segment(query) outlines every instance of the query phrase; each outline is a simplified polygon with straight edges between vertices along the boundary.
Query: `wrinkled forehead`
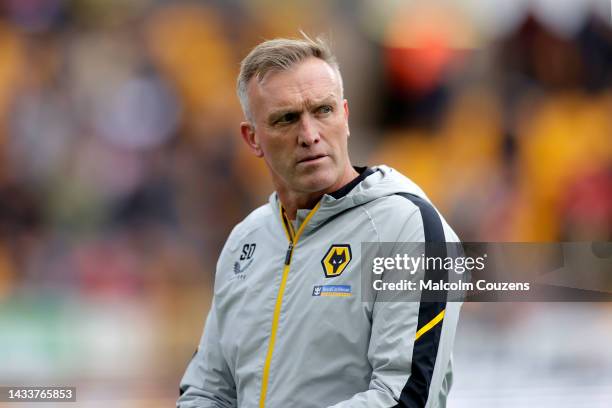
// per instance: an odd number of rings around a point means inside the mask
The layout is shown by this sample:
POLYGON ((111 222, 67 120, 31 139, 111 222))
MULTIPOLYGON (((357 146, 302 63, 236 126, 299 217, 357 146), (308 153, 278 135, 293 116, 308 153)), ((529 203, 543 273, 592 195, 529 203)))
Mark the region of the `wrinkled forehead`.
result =
POLYGON ((288 106, 309 101, 314 102, 329 98, 342 99, 342 85, 340 76, 337 70, 322 60, 312 57, 285 70, 272 70, 266 73, 261 79, 253 78, 248 85, 248 90, 254 112, 259 107, 288 106))

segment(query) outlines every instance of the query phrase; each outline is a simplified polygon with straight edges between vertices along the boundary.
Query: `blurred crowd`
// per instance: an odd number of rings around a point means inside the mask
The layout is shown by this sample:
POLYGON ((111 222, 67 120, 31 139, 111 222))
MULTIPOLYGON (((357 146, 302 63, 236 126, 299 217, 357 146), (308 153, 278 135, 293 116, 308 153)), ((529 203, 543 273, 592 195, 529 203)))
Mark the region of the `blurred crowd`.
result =
MULTIPOLYGON (((160 324, 172 332, 167 348, 194 342, 209 298, 202 288, 211 286, 217 254, 232 226, 254 208, 264 203, 272 190, 265 167, 242 146, 238 130, 242 115, 234 90, 240 59, 261 39, 299 35, 299 29, 329 37, 338 55, 351 111, 351 147, 356 165, 387 163, 408 175, 423 187, 464 241, 553 241, 612 240, 612 30, 608 17, 586 1, 575 24, 553 25, 538 10, 527 8, 502 30, 491 31, 465 9, 447 4, 440 6, 382 1, 300 1, 283 4, 270 1, 52 0, 3 0, 0 4, 0 304, 30 294, 109 301, 144 298, 160 324)), ((182 370, 184 360, 167 363, 182 370)))
MULTIPOLYGON (((464 241, 566 241, 611 240, 612 231, 612 32, 608 23, 594 17, 588 18, 572 37, 564 37, 547 28, 533 16, 528 15, 513 31, 489 44, 489 50, 444 50, 437 45, 417 50, 389 46, 384 49, 388 64, 385 93, 382 103, 386 125, 391 123, 394 127, 374 154, 376 161, 390 162, 415 178, 440 206, 464 241), (454 63, 453 78, 432 78, 450 74, 436 67, 441 64, 447 68, 454 63), (426 76, 420 71, 423 66, 433 67, 426 76)), ((435 34, 431 34, 430 44, 439 44, 435 34)))

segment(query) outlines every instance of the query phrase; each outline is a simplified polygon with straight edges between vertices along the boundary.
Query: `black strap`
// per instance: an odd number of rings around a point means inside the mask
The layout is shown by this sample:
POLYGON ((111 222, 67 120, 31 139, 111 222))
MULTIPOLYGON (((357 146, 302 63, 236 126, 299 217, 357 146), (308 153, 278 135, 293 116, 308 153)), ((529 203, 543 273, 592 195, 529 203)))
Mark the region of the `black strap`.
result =
MULTIPOLYGON (((440 322, 415 341, 413 351, 410 377, 401 392, 399 402, 394 408, 424 408, 427 402, 430 387, 435 365, 442 329, 442 322, 440 322)), ((425 240, 425 257, 446 257, 445 235, 441 219, 434 207, 426 200, 416 195, 405 193, 399 193, 399 195, 409 200, 419 208, 423 224, 425 240)), ((428 301, 433 295, 428 297, 428 293, 424 290, 421 295, 418 318, 417 331, 438 316, 446 307, 446 295, 437 291, 435 297, 437 301, 428 301), (440 295, 445 300, 440 301, 440 295)), ((437 281, 441 279, 447 281, 448 277, 446 270, 437 270, 427 268, 424 279, 437 281)))

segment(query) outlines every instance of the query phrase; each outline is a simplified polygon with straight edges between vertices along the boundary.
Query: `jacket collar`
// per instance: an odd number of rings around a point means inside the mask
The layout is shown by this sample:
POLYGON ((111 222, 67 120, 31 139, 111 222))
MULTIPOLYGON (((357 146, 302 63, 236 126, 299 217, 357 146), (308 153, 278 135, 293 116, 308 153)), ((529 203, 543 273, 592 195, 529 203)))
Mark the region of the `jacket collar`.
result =
POLYGON ((328 194, 335 199, 339 199, 347 195, 350 191, 367 177, 375 172, 373 169, 365 166, 363 167, 358 167, 354 166, 354 169, 360 174, 344 186, 337 190, 328 194))
POLYGON ((325 211, 326 215, 321 219, 315 214, 323 207, 327 207, 331 203, 341 202, 361 183, 368 177, 375 173, 378 169, 373 169, 366 166, 358 167, 353 167, 359 174, 357 177, 339 189, 331 193, 325 194, 322 197, 313 209, 298 209, 296 213, 296 226, 292 225, 291 221, 285 216, 276 191, 270 197, 269 204, 271 205, 274 212, 283 229, 288 236, 295 236, 297 230, 311 229, 311 224, 313 224, 313 217, 318 219, 314 224, 319 224, 330 216, 329 209, 325 211), (307 225, 301 226, 305 221, 308 221, 307 225))

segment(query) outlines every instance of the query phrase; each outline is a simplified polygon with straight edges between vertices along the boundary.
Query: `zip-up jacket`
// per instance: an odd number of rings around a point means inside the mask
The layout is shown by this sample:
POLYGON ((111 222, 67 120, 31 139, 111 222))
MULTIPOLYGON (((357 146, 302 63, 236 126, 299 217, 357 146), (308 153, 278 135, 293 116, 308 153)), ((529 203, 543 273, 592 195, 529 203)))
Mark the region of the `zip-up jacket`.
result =
POLYGON ((287 218, 275 192, 271 195, 269 203, 255 210, 233 229, 218 259, 213 300, 199 346, 182 379, 177 407, 219 407, 322 408, 445 407, 452 380, 451 354, 460 306, 459 302, 433 301, 367 301, 362 298, 361 259, 362 242, 459 242, 456 235, 417 185, 390 167, 382 165, 371 168, 362 168, 357 178, 336 192, 324 195, 312 210, 298 210, 294 223, 287 218))

